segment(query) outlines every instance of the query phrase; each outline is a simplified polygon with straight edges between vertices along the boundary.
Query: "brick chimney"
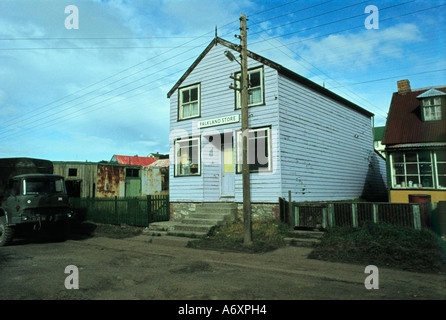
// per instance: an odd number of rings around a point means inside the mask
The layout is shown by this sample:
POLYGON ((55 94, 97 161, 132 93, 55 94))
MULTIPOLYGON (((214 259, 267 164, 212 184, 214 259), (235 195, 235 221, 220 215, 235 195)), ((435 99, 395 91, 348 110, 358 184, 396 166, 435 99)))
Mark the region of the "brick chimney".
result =
POLYGON ((405 79, 403 80, 397 81, 398 93, 398 94, 403 95, 409 92, 411 92, 411 89, 409 80, 405 79))

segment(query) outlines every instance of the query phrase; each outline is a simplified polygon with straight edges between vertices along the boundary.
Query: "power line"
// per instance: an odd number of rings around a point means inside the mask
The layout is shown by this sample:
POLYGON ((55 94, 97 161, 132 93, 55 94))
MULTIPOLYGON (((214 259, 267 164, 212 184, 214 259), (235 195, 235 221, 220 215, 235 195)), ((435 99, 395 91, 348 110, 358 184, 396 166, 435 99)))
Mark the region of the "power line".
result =
MULTIPOLYGON (((282 46, 288 46, 292 44, 295 44, 312 40, 324 37, 331 35, 345 32, 360 28, 364 28, 364 24, 359 25, 345 29, 324 34, 300 40, 287 43, 282 46)), ((445 3, 441 5, 435 6, 414 11, 396 16, 383 19, 380 19, 380 22, 388 21, 393 19, 426 11, 439 8, 446 5, 445 3)), ((283 37, 302 32, 309 30, 310 29, 302 29, 298 31, 292 32, 278 36, 271 37, 269 40, 283 37)), ((352 18, 351 16, 350 18, 346 18, 323 25, 316 26, 311 28, 312 29, 330 24, 344 21, 352 18)), ((252 45, 263 42, 263 40, 254 42, 249 44, 252 45)), ((380 9, 382 11, 391 7, 386 8, 380 9)), ((268 31, 269 29, 264 30, 268 31)), ((412 2, 417 0, 413 0, 412 2)), ((400 5, 402 4, 397 4, 400 5)))
MULTIPOLYGON (((349 84, 350 86, 355 85, 357 85, 369 83, 394 79, 405 77, 414 76, 424 74, 434 73, 444 71, 446 71, 446 69, 440 69, 436 70, 431 70, 420 72, 408 74, 399 75, 395 76, 377 79, 370 80, 359 82, 349 84)), ((337 87, 333 87, 330 89, 335 89, 337 88, 344 87, 344 85, 337 87)))

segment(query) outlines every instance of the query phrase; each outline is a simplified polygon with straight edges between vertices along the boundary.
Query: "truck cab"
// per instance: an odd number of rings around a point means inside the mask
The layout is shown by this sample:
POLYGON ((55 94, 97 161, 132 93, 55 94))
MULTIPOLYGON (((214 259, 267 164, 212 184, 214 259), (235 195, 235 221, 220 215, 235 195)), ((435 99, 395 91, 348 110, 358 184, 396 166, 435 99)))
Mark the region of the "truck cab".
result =
POLYGON ((24 174, 15 176, 9 179, 7 187, 3 195, 0 195, 0 246, 8 244, 12 239, 16 228, 25 227, 30 227, 35 230, 39 230, 43 228, 49 228, 53 232, 59 236, 63 236, 66 231, 67 224, 72 218, 73 214, 69 206, 68 197, 65 185, 64 177, 52 174, 24 174))

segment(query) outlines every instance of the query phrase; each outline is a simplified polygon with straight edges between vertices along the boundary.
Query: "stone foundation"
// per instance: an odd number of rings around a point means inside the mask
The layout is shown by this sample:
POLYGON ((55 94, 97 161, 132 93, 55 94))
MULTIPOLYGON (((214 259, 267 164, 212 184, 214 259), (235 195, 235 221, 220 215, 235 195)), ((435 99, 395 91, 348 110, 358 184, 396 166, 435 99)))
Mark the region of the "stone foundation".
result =
MULTIPOLYGON (((279 203, 251 203, 251 207, 252 219, 255 220, 279 219, 280 213, 279 203)), ((177 221, 181 220, 187 216, 196 212, 196 206, 202 204, 199 202, 170 202, 170 220, 177 221)), ((243 203, 237 203, 237 218, 243 219, 243 203)))

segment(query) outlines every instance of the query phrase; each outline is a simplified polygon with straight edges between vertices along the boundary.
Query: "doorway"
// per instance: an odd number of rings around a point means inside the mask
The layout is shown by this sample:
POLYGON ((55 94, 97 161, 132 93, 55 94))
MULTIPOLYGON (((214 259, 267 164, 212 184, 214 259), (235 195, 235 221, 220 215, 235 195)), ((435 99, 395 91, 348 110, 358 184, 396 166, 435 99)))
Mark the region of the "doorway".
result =
POLYGON ((221 198, 230 198, 235 196, 235 173, 234 156, 233 135, 227 135, 225 134, 222 142, 221 149, 221 198))

